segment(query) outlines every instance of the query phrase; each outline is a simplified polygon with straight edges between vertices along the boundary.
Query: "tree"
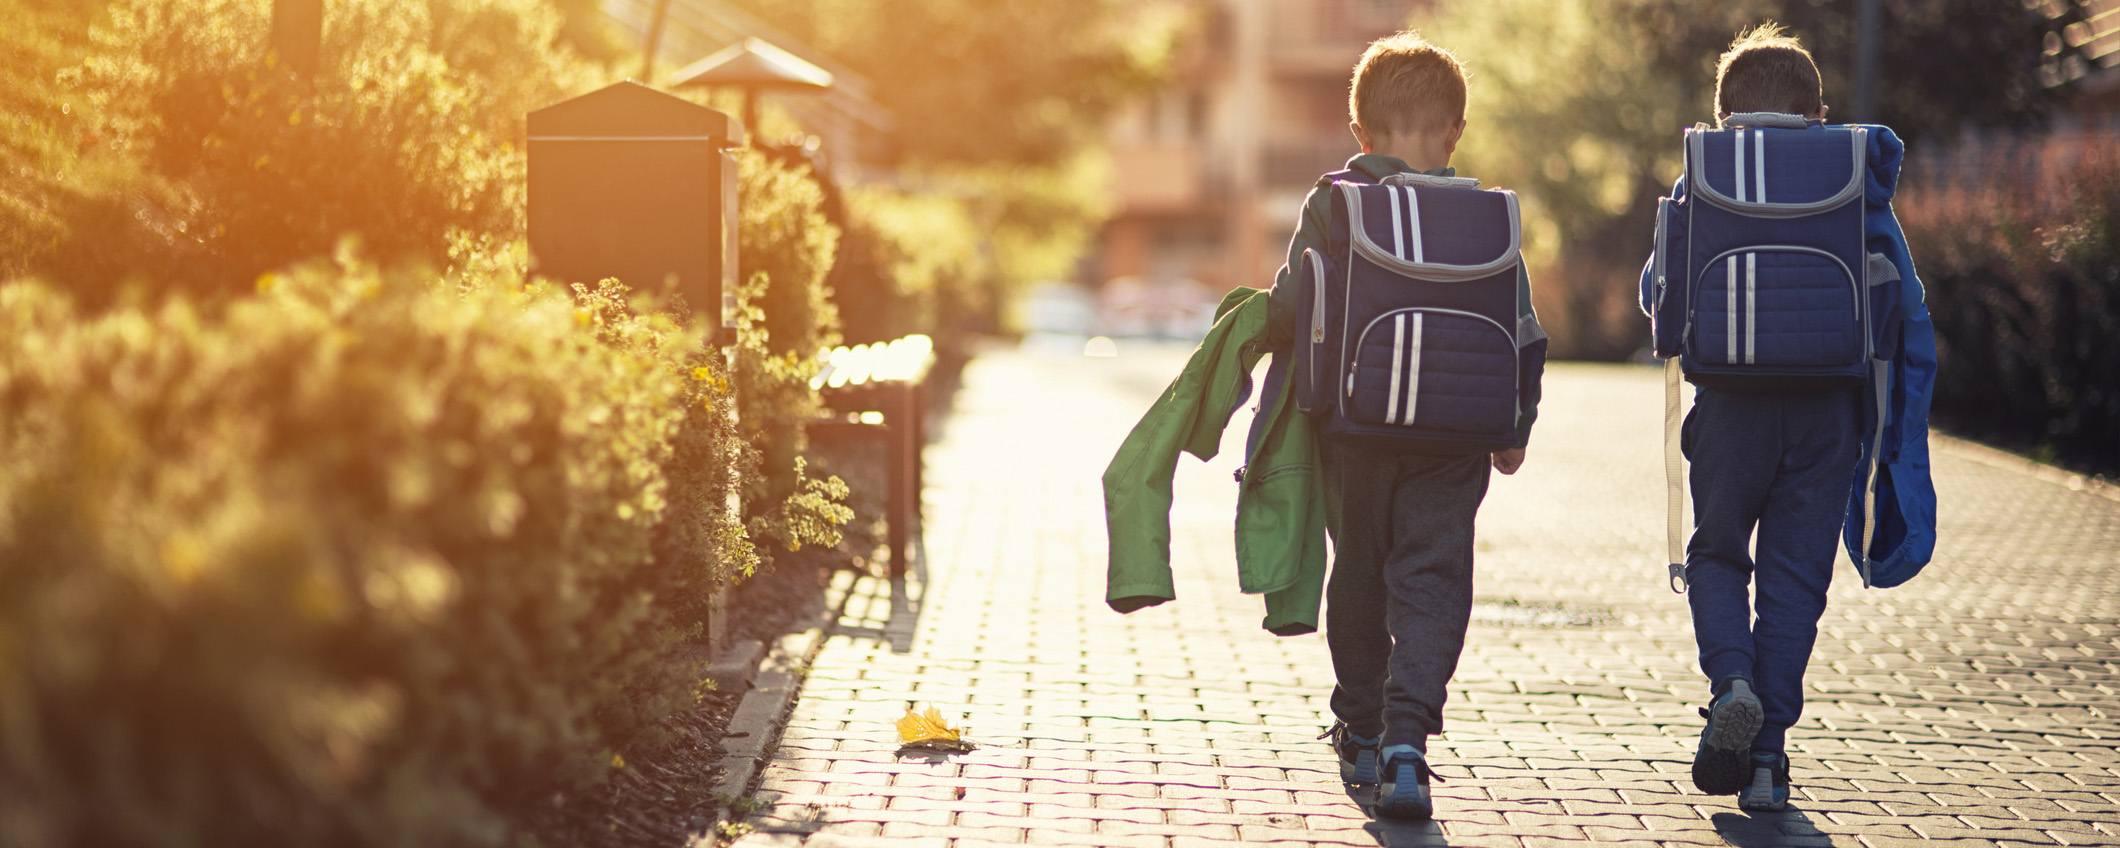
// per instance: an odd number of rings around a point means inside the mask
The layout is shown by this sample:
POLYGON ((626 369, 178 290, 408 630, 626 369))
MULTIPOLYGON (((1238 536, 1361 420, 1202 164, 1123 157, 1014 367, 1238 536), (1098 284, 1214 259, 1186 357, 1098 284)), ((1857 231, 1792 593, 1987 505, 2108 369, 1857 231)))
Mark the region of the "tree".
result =
MULTIPOLYGON (((1171 1, 1142 4, 1111 0, 1054 3, 1043 0, 734 0, 760 18, 875 82, 874 95, 895 117, 892 139, 900 187, 960 203, 962 212, 937 219, 969 225, 981 261, 958 263, 960 269, 978 268, 981 280, 953 279, 960 288, 938 305, 937 321, 991 324, 1010 290, 1031 281, 1068 276, 1107 209, 1099 150, 1109 115, 1128 97, 1156 85, 1188 20, 1187 6, 1171 1)), ((854 227, 850 245, 861 250, 870 228, 854 227)), ((871 283, 835 275, 839 290, 871 283)))
POLYGON ((1057 3, 1046 0, 736 0, 736 4, 876 82, 876 97, 897 116, 896 139, 907 158, 924 161, 1058 165, 1103 134, 1105 118, 1130 94, 1157 81, 1180 19, 1168 13, 1170 4, 1137 4, 1114 0, 1057 3))

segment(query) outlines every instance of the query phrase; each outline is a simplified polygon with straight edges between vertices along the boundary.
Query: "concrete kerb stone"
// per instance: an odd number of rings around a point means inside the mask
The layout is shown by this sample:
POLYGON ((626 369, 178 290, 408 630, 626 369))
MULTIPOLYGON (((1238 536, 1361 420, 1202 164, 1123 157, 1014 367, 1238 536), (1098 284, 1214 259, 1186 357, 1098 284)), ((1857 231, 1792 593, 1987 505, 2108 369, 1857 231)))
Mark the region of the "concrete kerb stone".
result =
POLYGON ((836 572, 826 590, 825 602, 805 630, 780 637, 768 653, 760 641, 751 640, 731 646, 714 664, 709 674, 720 686, 725 676, 734 686, 750 685, 731 717, 722 740, 724 755, 717 764, 722 776, 712 791, 720 801, 713 817, 719 821, 731 821, 731 802, 749 796, 764 760, 770 756, 779 739, 811 665, 834 629, 860 581, 854 571, 836 572))
POLYGON ((2071 472, 1999 449, 1932 432, 1930 446, 1936 451, 1993 467, 2017 472, 2079 492, 2085 492, 2120 502, 2120 484, 2101 478, 2089 477, 2071 472))
POLYGON ((741 641, 729 647, 716 657, 706 673, 706 678, 713 683, 717 691, 729 691, 746 690, 750 685, 766 652, 766 647, 761 640, 751 639, 741 641))

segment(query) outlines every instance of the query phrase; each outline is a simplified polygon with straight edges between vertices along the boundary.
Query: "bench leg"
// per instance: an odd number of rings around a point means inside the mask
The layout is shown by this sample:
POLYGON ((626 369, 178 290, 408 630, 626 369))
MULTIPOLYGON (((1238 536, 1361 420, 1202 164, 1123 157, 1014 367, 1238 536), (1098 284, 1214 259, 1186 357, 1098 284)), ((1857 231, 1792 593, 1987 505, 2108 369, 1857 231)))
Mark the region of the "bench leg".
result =
POLYGON ((915 428, 906 415, 906 392, 894 387, 887 393, 889 409, 885 410, 887 433, 886 441, 887 465, 887 505, 886 514, 891 575, 902 578, 907 570, 906 553, 910 536, 910 514, 912 509, 905 496, 912 470, 906 460, 904 444, 915 428))

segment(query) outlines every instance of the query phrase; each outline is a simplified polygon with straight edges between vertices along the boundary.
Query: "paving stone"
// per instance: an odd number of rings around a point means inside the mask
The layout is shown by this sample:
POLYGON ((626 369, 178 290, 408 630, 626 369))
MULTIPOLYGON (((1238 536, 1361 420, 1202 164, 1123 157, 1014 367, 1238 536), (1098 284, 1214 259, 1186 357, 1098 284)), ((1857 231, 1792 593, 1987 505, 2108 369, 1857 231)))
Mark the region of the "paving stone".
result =
POLYGON ((1036 845, 1090 846, 1094 848, 1164 848, 1167 839, 1159 835, 1126 835, 1107 833, 1080 834, 1061 831, 1046 831, 1033 829, 1027 833, 1027 843, 1036 845))
MULTIPOLYGON (((1312 737, 1330 723, 1331 661, 1320 636, 1276 638, 1259 629, 1259 599, 1235 592, 1229 556, 1230 485, 1249 412, 1237 416, 1215 461, 1181 463, 1171 524, 1171 567, 1181 600, 1121 617, 1103 607, 1104 541, 1098 474, 1129 427, 1182 365, 1186 349, 1122 342, 1123 357, 1096 360, 1002 351, 973 361, 938 441, 928 448, 924 557, 909 582, 852 581, 845 631, 829 638, 760 782, 758 821, 799 821, 806 804, 821 803, 828 822, 802 845, 1081 845, 1540 845, 1587 840, 1625 845, 2120 845, 2120 501, 2060 485, 2008 458, 1941 438, 1931 447, 1941 504, 1938 558, 1920 578, 1890 590, 1865 590, 1841 564, 1813 662, 1805 718, 1791 732, 1795 812, 1758 818, 1692 791, 1688 770, 1707 684, 1697 674, 1686 603, 1663 586, 1659 433, 1660 373, 1652 369, 1555 363, 1548 373, 1539 437, 1522 474, 1494 479, 1479 519, 1477 598, 1597 613, 1607 625, 1534 628, 1476 620, 1450 692, 1447 733, 1433 741, 1439 826, 1371 821, 1340 781, 1330 752, 1312 737), (908 700, 954 712, 981 749, 939 764, 895 757, 893 719, 908 700)), ((781 848, 793 833, 747 836, 749 848, 781 848)))

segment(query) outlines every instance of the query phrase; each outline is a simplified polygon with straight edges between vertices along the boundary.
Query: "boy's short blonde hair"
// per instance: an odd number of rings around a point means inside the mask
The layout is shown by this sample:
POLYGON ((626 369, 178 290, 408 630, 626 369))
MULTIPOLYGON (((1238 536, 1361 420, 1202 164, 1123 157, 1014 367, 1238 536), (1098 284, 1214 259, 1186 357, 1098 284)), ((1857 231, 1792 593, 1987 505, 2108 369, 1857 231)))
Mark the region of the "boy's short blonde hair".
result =
POLYGON ((1810 116, 1818 114, 1823 106, 1821 77, 1812 57, 1799 41, 1776 23, 1768 22, 1740 33, 1719 59, 1716 80, 1716 109, 1718 113, 1777 112, 1810 116))
POLYGON ((1466 75, 1460 62, 1451 54, 1409 29, 1371 43, 1354 69, 1350 90, 1349 101, 1350 117, 1372 135, 1393 136, 1410 132, 1439 131, 1463 120, 1466 102, 1466 75))

